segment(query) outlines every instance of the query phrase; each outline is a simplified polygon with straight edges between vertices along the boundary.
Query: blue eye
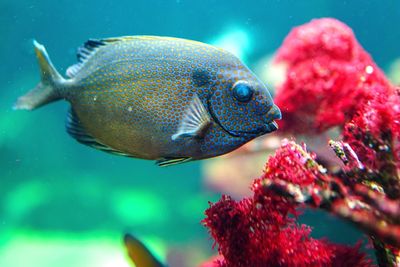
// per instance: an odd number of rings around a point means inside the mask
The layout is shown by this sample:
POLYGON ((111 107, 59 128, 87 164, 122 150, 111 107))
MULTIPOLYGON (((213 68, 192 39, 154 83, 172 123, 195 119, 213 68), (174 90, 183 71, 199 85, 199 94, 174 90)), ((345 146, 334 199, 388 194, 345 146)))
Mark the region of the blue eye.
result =
POLYGON ((247 102, 251 99, 253 94, 253 90, 250 86, 250 85, 244 82, 239 82, 235 84, 233 90, 233 94, 236 99, 241 102, 247 102))

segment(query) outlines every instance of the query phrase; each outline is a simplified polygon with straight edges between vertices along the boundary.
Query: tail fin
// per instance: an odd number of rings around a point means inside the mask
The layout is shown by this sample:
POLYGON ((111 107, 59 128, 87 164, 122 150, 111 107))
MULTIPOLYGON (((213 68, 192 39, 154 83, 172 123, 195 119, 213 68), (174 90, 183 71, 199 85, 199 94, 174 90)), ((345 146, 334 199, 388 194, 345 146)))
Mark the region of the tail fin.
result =
POLYGON ((52 64, 46 51, 44 46, 40 44, 34 40, 33 42, 36 55, 39 63, 41 78, 41 82, 33 89, 26 94, 18 98, 18 99, 14 106, 14 109, 19 109, 32 110, 50 102, 57 100, 61 98, 57 93, 56 89, 56 85, 61 83, 64 79, 57 71, 52 64))

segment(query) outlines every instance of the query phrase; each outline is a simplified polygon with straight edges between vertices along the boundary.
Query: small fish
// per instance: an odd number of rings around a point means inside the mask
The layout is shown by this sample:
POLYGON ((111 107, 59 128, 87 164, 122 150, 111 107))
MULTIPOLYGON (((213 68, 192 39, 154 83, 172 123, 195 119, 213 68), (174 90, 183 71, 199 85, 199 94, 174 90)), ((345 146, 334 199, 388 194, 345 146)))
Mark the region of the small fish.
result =
POLYGON ((176 38, 149 36, 127 36, 123 37, 88 41, 77 50, 78 63, 68 68, 66 72, 67 79, 63 78, 52 65, 44 46, 34 41, 34 47, 39 63, 42 81, 32 90, 17 100, 14 108, 31 110, 59 99, 65 99, 72 105, 67 118, 67 132, 79 142, 94 148, 115 154, 138 158, 156 160, 160 167, 195 160, 213 157, 230 152, 256 137, 277 130, 276 120, 281 118, 280 109, 274 104, 269 92, 263 83, 236 57, 227 51, 199 42, 176 38))
POLYGON ((124 239, 125 246, 127 250, 128 254, 129 257, 136 267, 166 267, 166 265, 162 264, 150 251, 143 243, 132 235, 128 234, 125 234, 124 239))

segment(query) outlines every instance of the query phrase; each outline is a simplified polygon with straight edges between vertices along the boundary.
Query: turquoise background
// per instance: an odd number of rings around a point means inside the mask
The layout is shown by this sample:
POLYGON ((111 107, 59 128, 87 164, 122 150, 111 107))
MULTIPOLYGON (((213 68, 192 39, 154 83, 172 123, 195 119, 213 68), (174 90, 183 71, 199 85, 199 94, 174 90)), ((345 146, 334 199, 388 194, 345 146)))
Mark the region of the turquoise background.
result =
MULTIPOLYGON (((398 28, 400 13, 400 1, 390 0, 381 1, 295 0, 248 1, 230 0, 220 1, 214 0, 192 1, 185 0, 109 1, 52 1, 48 0, 30 1, 0 1, 0 242, 0 267, 39 266, 43 267, 128 266, 121 241, 124 233, 129 232, 143 239, 161 259, 172 258, 186 260, 189 264, 183 266, 194 266, 214 253, 206 230, 199 223, 210 201, 216 201, 220 194, 204 186, 201 170, 202 161, 166 168, 159 168, 149 161, 119 157, 100 152, 81 145, 67 135, 64 126, 68 104, 61 101, 31 112, 13 111, 11 107, 17 97, 35 86, 39 78, 37 64, 32 47, 33 38, 45 45, 54 64, 62 74, 69 65, 75 64, 75 51, 86 39, 127 35, 160 35, 187 38, 223 46, 232 49, 252 68, 262 58, 276 50, 292 27, 320 17, 336 17, 352 27, 364 48, 370 52, 380 67, 387 71, 392 61, 400 55, 400 32, 398 28)), ((332 240, 350 244, 361 238, 360 232, 346 224, 320 213, 308 213, 301 219, 314 227, 314 237, 327 236, 332 240)))

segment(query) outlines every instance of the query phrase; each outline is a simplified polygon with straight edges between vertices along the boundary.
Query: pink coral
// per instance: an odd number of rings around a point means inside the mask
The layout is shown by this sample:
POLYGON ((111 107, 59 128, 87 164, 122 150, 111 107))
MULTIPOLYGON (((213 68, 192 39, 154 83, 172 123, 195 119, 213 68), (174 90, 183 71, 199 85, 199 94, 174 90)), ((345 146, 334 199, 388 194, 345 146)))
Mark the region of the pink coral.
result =
POLYGON ((223 263, 223 259, 222 257, 218 255, 219 256, 214 256, 209 259, 205 262, 204 262, 198 267, 218 267, 222 265, 223 263))
MULTIPOLYGON (((370 170, 375 172, 384 170, 391 172, 394 176, 396 169, 400 169, 400 96, 396 93, 388 95, 382 94, 378 94, 372 99, 364 104, 362 108, 358 110, 356 114, 346 126, 343 133, 344 141, 354 148, 355 152, 360 156, 360 161, 370 170)), ((400 187, 396 190, 400 192, 400 187)))
POLYGON ((314 133, 323 131, 335 126, 341 126, 353 116, 363 102, 368 100, 377 92, 386 92, 393 89, 383 73, 359 44, 350 28, 344 24, 334 19, 319 19, 293 29, 283 43, 276 56, 276 62, 284 62, 287 66, 287 72, 285 82, 278 88, 275 100, 276 104, 281 108, 283 119, 280 123, 282 130, 297 133, 314 133))
POLYGON ((283 111, 283 129, 289 132, 312 134, 337 126, 343 129, 341 141, 330 141, 329 144, 343 164, 335 170, 326 169, 317 162, 317 156, 307 151, 305 145, 299 145, 292 141, 284 141, 282 145, 268 161, 263 176, 253 182, 253 197, 237 202, 226 196, 207 210, 204 222, 218 245, 218 250, 222 258, 214 262, 218 266, 372 266, 371 261, 359 250, 360 244, 348 247, 310 238, 310 228, 296 223, 297 207, 306 205, 325 210, 353 224, 370 237, 379 266, 400 266, 400 89, 391 85, 369 56, 357 42, 350 28, 335 19, 320 19, 296 28, 288 36, 277 54, 276 60, 287 63, 288 68, 286 80, 277 92, 276 101, 283 111))
POLYGON ((360 252, 358 247, 346 247, 331 243, 325 240, 317 240, 309 237, 311 229, 304 225, 297 225, 295 218, 297 217, 296 204, 284 195, 277 194, 272 190, 266 190, 268 181, 281 180, 303 186, 308 186, 313 184, 324 175, 319 165, 315 163, 312 156, 293 142, 286 142, 269 160, 263 177, 255 180, 252 189, 254 193, 253 198, 246 198, 238 202, 224 195, 219 202, 212 204, 206 212, 204 223, 210 230, 212 236, 218 244, 218 249, 223 258, 217 266, 335 266, 336 263, 341 262, 342 266, 371 266, 371 261, 366 258, 364 254, 360 252))

